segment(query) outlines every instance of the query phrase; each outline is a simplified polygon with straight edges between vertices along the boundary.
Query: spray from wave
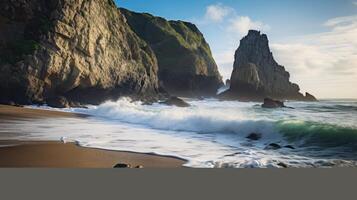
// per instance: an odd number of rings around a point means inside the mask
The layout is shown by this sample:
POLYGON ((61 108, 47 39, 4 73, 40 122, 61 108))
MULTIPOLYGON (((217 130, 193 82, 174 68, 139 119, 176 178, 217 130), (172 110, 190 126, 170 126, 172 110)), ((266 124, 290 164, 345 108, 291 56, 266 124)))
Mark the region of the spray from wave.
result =
POLYGON ((265 113, 265 110, 255 107, 254 104, 226 104, 214 101, 204 102, 191 102, 192 107, 186 108, 181 108, 162 105, 158 104, 150 105, 144 105, 140 102, 133 102, 127 98, 123 98, 116 102, 108 102, 96 107, 92 107, 88 110, 83 111, 92 115, 122 122, 147 126, 154 129, 163 130, 193 132, 203 134, 230 134, 236 137, 243 138, 252 133, 259 133, 263 136, 262 140, 269 141, 279 141, 284 139, 289 143, 295 143, 302 146, 307 145, 314 145, 326 147, 336 147, 340 146, 353 148, 357 149, 357 130, 353 127, 346 127, 332 124, 317 122, 311 122, 299 119, 293 118, 288 114, 285 120, 281 113, 265 113))

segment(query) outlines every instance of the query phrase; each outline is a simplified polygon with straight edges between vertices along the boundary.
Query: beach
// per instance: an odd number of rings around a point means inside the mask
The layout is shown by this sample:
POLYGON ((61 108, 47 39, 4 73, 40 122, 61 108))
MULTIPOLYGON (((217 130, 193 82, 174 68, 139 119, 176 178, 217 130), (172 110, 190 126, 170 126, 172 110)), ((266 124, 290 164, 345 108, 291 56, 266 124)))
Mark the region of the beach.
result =
MULTIPOLYGON (((147 168, 177 168, 182 167, 185 162, 184 160, 172 157, 129 152, 113 151, 81 147, 76 144, 71 142, 65 143, 58 141, 32 141, 2 140, 0 139, 0 167, 3 168, 85 168, 112 168, 118 164, 127 164, 134 168, 140 166, 147 168)), ((9 120, 16 123, 17 120, 26 120, 31 122, 32 119, 65 118, 82 118, 87 116, 85 115, 72 113, 44 110, 26 108, 20 107, 0 105, 0 121, 9 120)), ((7 133, 10 134, 22 134, 20 133, 7 133)))

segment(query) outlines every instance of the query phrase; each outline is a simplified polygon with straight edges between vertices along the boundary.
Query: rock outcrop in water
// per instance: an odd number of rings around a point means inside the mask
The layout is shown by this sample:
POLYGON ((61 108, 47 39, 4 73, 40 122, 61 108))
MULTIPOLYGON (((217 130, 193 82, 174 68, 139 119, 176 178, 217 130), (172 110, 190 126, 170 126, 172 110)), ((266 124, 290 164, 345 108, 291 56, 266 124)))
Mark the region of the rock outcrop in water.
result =
POLYGON ((168 21, 162 18, 153 16, 145 13, 137 13, 124 9, 120 9, 125 15, 131 28, 143 39, 149 44, 154 51, 158 60, 159 70, 159 80, 161 84, 170 94, 184 96, 212 96, 216 95, 217 90, 223 83, 216 64, 212 56, 210 48, 202 34, 195 25, 187 22, 179 21, 168 21))
POLYGON ((285 107, 284 102, 279 101, 268 98, 266 98, 265 97, 264 102, 262 106, 262 108, 283 108, 285 107))
POLYGON ((190 107, 190 104, 184 101, 183 99, 176 97, 175 98, 174 96, 169 98, 165 101, 161 103, 167 105, 171 106, 184 107, 190 107))
MULTIPOLYGON (((148 100, 156 98, 158 92, 157 61, 155 56, 149 45, 135 34, 126 22, 125 18, 112 0, 1 0, 0 5, 0 100, 3 104, 11 101, 22 104, 43 103, 50 99, 60 99, 65 105, 69 101, 97 104, 109 99, 115 99, 123 95, 129 95, 148 100)), ((166 59, 176 59, 172 57, 166 59)))
POLYGON ((309 94, 306 96, 300 93, 300 89, 298 85, 290 82, 290 75, 283 66, 279 65, 275 60, 271 51, 270 52, 268 36, 257 31, 251 30, 246 37, 241 40, 240 45, 235 55, 234 69, 231 78, 231 82, 230 89, 220 96, 223 98, 228 99, 234 99, 252 101, 260 101, 267 97, 282 100, 293 100, 316 101, 316 98, 309 94))

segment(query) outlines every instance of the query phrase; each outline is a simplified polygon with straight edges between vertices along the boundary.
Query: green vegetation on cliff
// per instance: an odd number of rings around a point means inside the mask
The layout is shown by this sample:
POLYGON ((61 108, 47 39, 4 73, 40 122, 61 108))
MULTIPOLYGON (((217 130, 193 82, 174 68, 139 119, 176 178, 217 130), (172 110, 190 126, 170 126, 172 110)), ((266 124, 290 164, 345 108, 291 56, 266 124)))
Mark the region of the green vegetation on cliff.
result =
POLYGON ((195 25, 187 22, 179 21, 168 21, 160 17, 156 17, 146 13, 137 13, 124 9, 120 9, 127 19, 128 23, 135 33, 149 44, 154 51, 158 60, 159 68, 159 79, 163 87, 171 93, 183 95, 214 95, 222 82, 217 66, 214 60, 209 46, 205 40, 202 34, 195 25))

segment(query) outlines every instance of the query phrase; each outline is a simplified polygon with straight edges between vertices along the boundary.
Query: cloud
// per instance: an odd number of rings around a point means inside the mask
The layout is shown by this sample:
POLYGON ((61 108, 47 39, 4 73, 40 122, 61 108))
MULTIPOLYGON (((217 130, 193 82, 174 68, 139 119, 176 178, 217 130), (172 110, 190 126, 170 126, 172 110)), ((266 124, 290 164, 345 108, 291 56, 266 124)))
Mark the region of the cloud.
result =
POLYGON ((206 8, 205 19, 207 20, 215 23, 222 22, 226 16, 227 16, 233 12, 234 12, 234 9, 231 8, 222 4, 219 3, 214 5, 210 5, 206 8))
POLYGON ((240 39, 247 34, 249 29, 257 29, 262 31, 266 31, 270 29, 269 25, 257 20, 253 19, 248 16, 243 16, 238 13, 234 8, 227 6, 221 3, 217 3, 206 6, 206 11, 204 16, 200 18, 191 20, 200 27, 200 29, 205 31, 205 36, 207 40, 216 41, 210 43, 213 51, 213 55, 219 67, 221 74, 226 78, 230 78, 233 68, 234 57, 234 53, 237 48, 239 44, 240 39), (217 38, 217 34, 219 34, 220 41, 216 42, 217 38))
MULTIPOLYGON (((333 28, 340 27, 340 25, 344 25, 349 24, 352 22, 352 23, 356 21, 357 19, 357 15, 353 15, 351 16, 338 17, 336 18, 330 19, 324 23, 324 26, 331 27, 333 28)), ((357 3, 356 1, 355 3, 357 3)))
MULTIPOLYGON (((283 42, 271 42, 271 48, 278 63, 283 64, 290 73, 292 81, 298 83, 301 87, 303 91, 309 91, 321 98, 326 97, 357 97, 357 41, 356 37, 357 33, 357 15, 332 18, 321 24, 327 31, 316 34, 305 35, 288 39, 283 42)), ((225 39, 215 43, 211 43, 214 57, 219 67, 221 73, 225 78, 229 78, 233 68, 234 56, 234 52, 238 46, 241 38, 246 35, 249 29, 256 29, 268 33, 271 28, 266 22, 247 16, 241 15, 235 10, 222 4, 215 4, 207 7, 204 19, 198 20, 204 22, 200 24, 200 28, 208 30, 208 32, 220 33, 219 38, 225 39)), ((210 38, 214 41, 217 35, 208 34, 208 38, 210 38)), ((353 4, 357 6, 357 0, 353 4)))
POLYGON ((257 30, 266 31, 270 29, 270 26, 263 23, 264 22, 257 21, 253 21, 250 17, 246 16, 236 16, 230 20, 230 24, 229 25, 228 30, 232 32, 238 32, 242 35, 246 35, 247 34, 249 30, 253 29, 257 30))
POLYGON ((357 6, 357 1, 351 3, 356 6, 357 6))
POLYGON ((317 34, 303 36, 287 43, 276 43, 271 45, 273 51, 277 61, 286 66, 291 73, 295 81, 301 83, 303 89, 312 91, 321 96, 326 97, 332 94, 335 94, 340 97, 344 97, 353 95, 357 98, 357 90, 355 86, 357 83, 357 42, 356 38, 357 32, 357 15, 334 18, 327 21, 322 25, 329 28, 329 31, 324 32, 317 34))

